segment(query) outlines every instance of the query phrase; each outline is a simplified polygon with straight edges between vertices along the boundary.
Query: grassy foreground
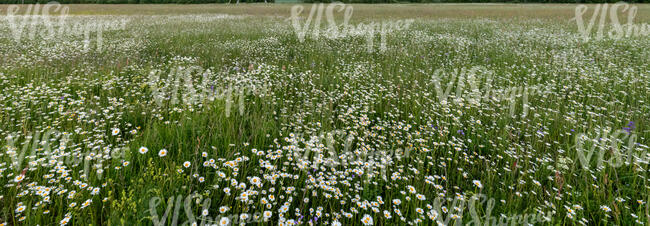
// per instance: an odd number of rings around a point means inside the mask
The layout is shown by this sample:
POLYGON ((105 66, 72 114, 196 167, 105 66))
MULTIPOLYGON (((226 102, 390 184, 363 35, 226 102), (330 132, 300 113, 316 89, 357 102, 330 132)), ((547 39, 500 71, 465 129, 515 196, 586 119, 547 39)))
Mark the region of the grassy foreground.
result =
MULTIPOLYGON (((650 36, 584 40, 573 20, 576 5, 453 4, 431 5, 355 5, 351 24, 413 20, 407 29, 388 31, 383 50, 380 37, 351 32, 337 37, 298 37, 290 19, 292 5, 70 5, 65 29, 48 37, 48 26, 38 25, 17 33, 6 13, 9 5, 0 6, 0 148, 0 225, 80 225, 221 224, 275 224, 412 225, 494 223, 549 225, 649 225, 650 189, 648 139, 650 135, 650 36), (101 34, 88 23, 103 24, 101 34)), ((638 5, 635 24, 650 23, 650 5, 638 5)), ((303 5, 306 18, 312 5, 303 5)), ((336 11, 337 22, 341 23, 343 13, 336 11)))

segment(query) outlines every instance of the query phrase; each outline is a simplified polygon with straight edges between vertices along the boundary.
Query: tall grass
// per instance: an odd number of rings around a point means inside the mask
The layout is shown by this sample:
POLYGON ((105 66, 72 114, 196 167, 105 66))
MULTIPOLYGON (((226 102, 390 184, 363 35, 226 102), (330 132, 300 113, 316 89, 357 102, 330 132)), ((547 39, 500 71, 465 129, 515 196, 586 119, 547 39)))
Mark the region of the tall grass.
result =
MULTIPOLYGON (((0 130, 2 150, 0 154, 0 221, 12 225, 51 225, 68 219, 70 224, 140 225, 153 223, 152 202, 157 197, 163 202, 154 206, 159 220, 170 205, 167 223, 191 220, 183 205, 177 215, 178 199, 199 193, 203 199, 194 198, 188 211, 197 219, 204 208, 216 222, 224 215, 272 211, 267 223, 362 224, 366 214, 378 225, 418 224, 431 225, 453 213, 454 198, 467 199, 478 193, 496 200, 491 216, 552 212, 546 224, 625 225, 648 223, 648 157, 617 167, 592 159, 586 170, 581 164, 576 139, 580 134, 597 139, 604 129, 611 132, 633 125, 629 133, 638 137, 631 151, 623 139, 616 148, 647 155, 650 80, 647 36, 584 42, 571 21, 573 5, 509 5, 502 7, 487 5, 355 5, 354 23, 416 18, 410 29, 387 34, 387 51, 380 52, 377 36, 373 52, 368 52, 364 36, 299 41, 287 17, 291 9, 286 5, 208 6, 111 5, 103 6, 73 5, 70 12, 81 14, 121 14, 117 16, 70 17, 71 22, 102 18, 110 20, 129 19, 126 28, 103 32, 104 50, 79 50, 83 37, 68 36, 47 40, 38 37, 16 44, 6 21, 0 27, 0 88, 0 130), (208 87, 227 88, 245 87, 251 91, 192 103, 164 101, 157 105, 149 75, 156 69, 168 74, 176 68, 194 66, 210 70, 208 87), (474 74, 482 91, 490 84, 493 93, 481 93, 481 102, 473 101, 468 77, 453 76, 476 66, 485 70, 474 74), (53 130, 70 133, 70 142, 62 143, 60 133, 47 141, 34 135, 53 130), (446 102, 442 101, 433 76, 440 68, 440 88, 452 90, 446 102), (540 92, 511 95, 504 94, 515 88, 539 87, 540 92), (21 168, 12 167, 26 143, 27 150, 21 168), (97 156, 104 150, 123 150, 128 150, 120 156, 97 156), (68 162, 69 156, 92 159, 88 168, 83 160, 68 162), (44 143, 61 150, 47 155, 44 143), (334 157, 340 164, 325 164, 334 157), (262 182, 259 186, 252 182, 255 176, 262 182), (165 156, 158 156, 161 149, 169 151, 165 156), (459 81, 466 86, 458 94, 459 81), (206 198, 211 200, 210 206, 202 206, 206 198), (86 199, 93 203, 84 208, 86 199)), ((467 223, 473 219, 466 205, 456 222, 467 223)), ((638 23, 648 22, 648 6, 640 5, 638 23)), ((596 148, 609 160, 613 152, 602 145, 596 148)), ((200 74, 190 74, 195 86, 205 78, 200 74)), ((478 215, 485 216, 487 208, 481 204, 478 215)), ((179 97, 189 91, 180 87, 179 97)))

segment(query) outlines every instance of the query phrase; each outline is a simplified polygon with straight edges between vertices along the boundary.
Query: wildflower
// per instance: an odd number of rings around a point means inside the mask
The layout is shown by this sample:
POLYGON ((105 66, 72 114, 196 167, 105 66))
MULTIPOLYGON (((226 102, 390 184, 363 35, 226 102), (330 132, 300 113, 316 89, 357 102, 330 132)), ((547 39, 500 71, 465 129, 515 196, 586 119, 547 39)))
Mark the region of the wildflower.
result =
POLYGON ((221 226, 225 226, 230 224, 230 219, 226 217, 222 217, 219 221, 219 223, 221 226))
POLYGON ((113 136, 118 135, 120 132, 121 131, 117 128, 114 128, 111 133, 113 136))
POLYGON ((189 168, 191 165, 192 164, 188 161, 185 161, 183 164, 183 165, 185 168, 189 168))
POLYGON ((628 134, 632 133, 630 132, 636 128, 635 126, 635 123, 632 121, 630 121, 627 125, 627 126, 622 129, 625 130, 628 134))
POLYGON ((610 208, 607 206, 602 205, 601 204, 600 209, 606 212, 611 212, 611 208, 610 208))
POLYGON ((100 189, 101 188, 93 188, 91 192, 91 195, 97 195, 99 193, 100 189))
POLYGON ((15 177, 14 181, 17 182, 21 182, 25 177, 25 176, 21 174, 21 175, 15 177))
POLYGON ((142 154, 146 154, 148 151, 149 150, 145 147, 140 147, 139 149, 139 153, 142 154))
POLYGON ((478 180, 473 180, 473 184, 479 188, 482 188, 483 187, 482 183, 478 180))
POLYGON ((362 220, 361 220, 364 225, 373 225, 374 223, 373 224, 373 220, 370 216, 370 215, 367 214, 363 216, 362 220))
POLYGON ((161 157, 165 157, 167 155, 167 151, 166 149, 162 149, 158 152, 158 156, 161 157))
POLYGON ((410 186, 407 186, 408 189, 410 193, 414 194, 415 192, 416 194, 416 189, 412 186, 408 185, 410 186))
POLYGON ((383 213, 385 217, 385 218, 390 219, 391 217, 391 213, 389 211, 385 210, 384 209, 383 213))
POLYGON ((259 177, 253 177, 250 179, 250 183, 259 187, 261 185, 261 181, 259 177))
POLYGON ((272 212, 270 211, 264 211, 263 213, 263 217, 265 220, 270 218, 272 216, 272 212))
POLYGON ((438 216, 439 215, 437 211, 433 210, 432 210, 427 214, 429 215, 429 219, 431 220, 435 220, 438 216))
POLYGON ((82 207, 80 208, 84 208, 88 206, 93 202, 91 201, 93 200, 90 199, 86 200, 83 204, 82 202, 82 207))
POLYGON ((63 225, 67 225, 68 221, 69 223, 70 217, 67 216, 65 217, 60 221, 60 225, 63 226, 63 225))
POLYGON ((18 206, 18 208, 14 211, 17 213, 22 213, 26 208, 27 207, 20 205, 22 206, 18 206))
POLYGON ((76 192, 75 191, 71 191, 68 196, 67 198, 69 199, 73 199, 75 196, 76 192))

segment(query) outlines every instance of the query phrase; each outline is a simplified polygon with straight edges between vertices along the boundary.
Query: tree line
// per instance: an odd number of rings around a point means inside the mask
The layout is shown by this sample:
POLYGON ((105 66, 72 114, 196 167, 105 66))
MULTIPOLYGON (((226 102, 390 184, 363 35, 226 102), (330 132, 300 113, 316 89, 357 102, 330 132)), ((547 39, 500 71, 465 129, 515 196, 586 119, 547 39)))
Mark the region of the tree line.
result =
MULTIPOLYGON (((615 3, 621 0, 337 0, 344 3, 615 3)), ((218 3, 234 3, 237 1, 229 0, 58 0, 56 1, 62 4, 195 4, 218 3)), ((52 0, 0 0, 0 4, 36 4, 34 3, 46 4, 52 0)), ((328 3, 333 1, 327 0, 297 0, 306 3, 314 3, 321 2, 328 3)), ((240 0, 240 3, 250 3, 265 2, 265 0, 240 0)), ((650 3, 650 0, 629 0, 628 3, 650 3)), ((267 0, 267 2, 271 3, 275 2, 275 0, 267 0)))

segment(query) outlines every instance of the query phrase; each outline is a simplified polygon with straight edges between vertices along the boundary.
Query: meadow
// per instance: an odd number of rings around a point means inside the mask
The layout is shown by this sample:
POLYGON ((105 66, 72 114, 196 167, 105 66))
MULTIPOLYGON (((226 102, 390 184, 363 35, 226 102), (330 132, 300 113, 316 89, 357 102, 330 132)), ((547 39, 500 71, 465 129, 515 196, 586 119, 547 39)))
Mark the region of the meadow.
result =
MULTIPOLYGON (((312 4, 167 5, 57 5, 37 12, 25 5, 0 5, 0 225, 492 225, 650 225, 649 129, 650 107, 650 5, 627 5, 616 10, 622 24, 632 19, 638 31, 617 30, 610 25, 611 13, 603 32, 578 26, 577 4, 451 4, 339 5, 319 23, 308 19, 312 4)), ((585 5, 584 25, 601 5, 585 5)))

